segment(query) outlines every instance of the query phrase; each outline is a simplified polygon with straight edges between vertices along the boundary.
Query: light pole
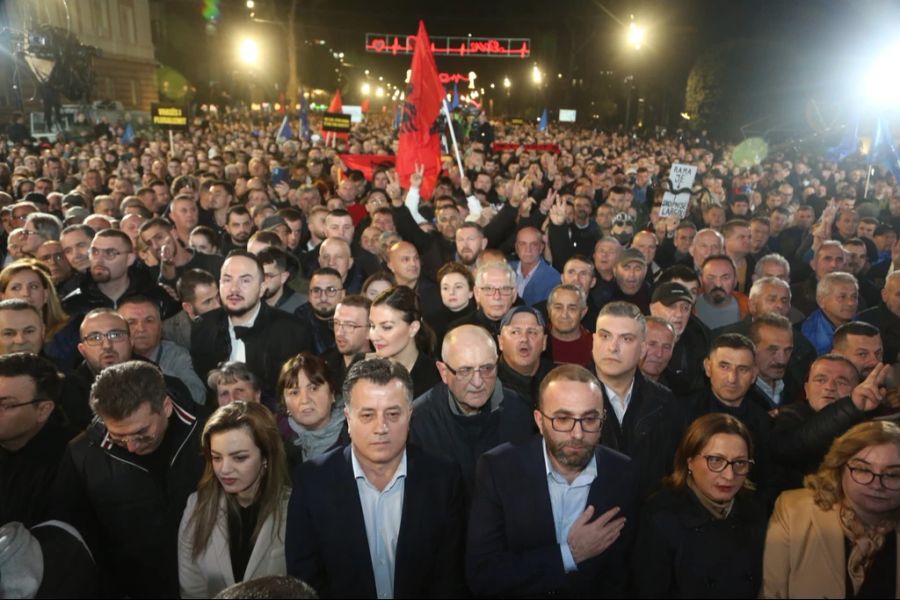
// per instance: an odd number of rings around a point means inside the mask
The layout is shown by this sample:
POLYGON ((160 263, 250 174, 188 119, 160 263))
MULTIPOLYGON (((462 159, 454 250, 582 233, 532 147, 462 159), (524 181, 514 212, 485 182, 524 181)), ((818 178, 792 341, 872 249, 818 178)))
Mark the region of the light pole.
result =
MULTIPOLYGON (((628 47, 636 53, 640 52, 646 38, 646 29, 634 21, 632 15, 632 19, 626 31, 626 40, 628 47)), ((635 75, 633 72, 625 77, 626 91, 626 103, 625 130, 628 131, 631 125, 631 112, 632 96, 636 87, 635 82, 635 75)), ((631 69, 635 70, 634 64, 631 69)))

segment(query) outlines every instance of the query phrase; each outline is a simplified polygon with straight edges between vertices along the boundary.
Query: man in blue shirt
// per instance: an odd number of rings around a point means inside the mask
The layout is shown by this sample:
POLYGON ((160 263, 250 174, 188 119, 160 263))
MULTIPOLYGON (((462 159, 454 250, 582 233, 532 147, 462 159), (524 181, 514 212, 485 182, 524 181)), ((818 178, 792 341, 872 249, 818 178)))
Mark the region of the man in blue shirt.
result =
POLYGON ((467 580, 475 596, 520 596, 559 595, 563 597, 617 597, 625 595, 625 559, 631 536, 637 502, 636 477, 629 457, 599 445, 600 433, 606 416, 600 383, 589 371, 577 365, 563 365, 550 372, 540 386, 538 407, 533 416, 542 434, 521 445, 504 444, 483 455, 478 464, 475 490, 470 513, 466 556, 467 580))
POLYGON ((517 291, 525 304, 531 306, 547 299, 551 290, 560 283, 560 273, 543 259, 544 244, 541 232, 533 227, 524 227, 517 232, 515 246, 519 260, 511 262, 510 266, 515 270, 517 291))
POLYGON ((295 474, 295 483, 289 505, 285 544, 287 572, 311 584, 322 597, 454 597, 467 595, 462 575, 462 546, 465 501, 459 469, 407 444, 412 406, 413 385, 408 371, 398 363, 382 358, 371 358, 357 362, 349 369, 343 385, 344 409, 352 444, 333 450, 301 466, 295 474))

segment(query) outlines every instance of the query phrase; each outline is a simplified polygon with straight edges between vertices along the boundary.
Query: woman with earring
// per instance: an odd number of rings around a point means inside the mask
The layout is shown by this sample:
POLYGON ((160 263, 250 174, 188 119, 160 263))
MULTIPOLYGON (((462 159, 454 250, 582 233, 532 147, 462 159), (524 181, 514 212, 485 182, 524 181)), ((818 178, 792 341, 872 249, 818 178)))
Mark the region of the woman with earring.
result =
POLYGON ((349 442, 343 409, 336 400, 337 392, 336 386, 329 378, 328 368, 322 359, 310 353, 304 352, 292 358, 283 365, 277 385, 278 395, 281 399, 283 413, 279 419, 279 428, 285 443, 289 461, 292 466, 319 456, 337 444, 349 442))
POLYGON ((761 585, 762 555, 766 513, 744 486, 753 463, 753 445, 749 431, 738 419, 723 413, 712 413, 697 419, 687 430, 676 452, 673 472, 665 481, 665 488, 649 499, 642 513, 640 527, 634 553, 634 578, 639 598, 755 598, 761 585))
POLYGON ((284 533, 290 492, 286 458, 276 423, 269 410, 259 403, 236 401, 219 408, 207 421, 201 439, 205 468, 196 492, 189 497, 179 531, 179 576, 182 598, 210 598, 234 583, 269 575, 285 575, 284 533))
POLYGON ((424 323, 418 297, 412 290, 404 286, 397 286, 383 292, 373 300, 370 310, 370 339, 376 356, 392 359, 402 364, 410 373, 414 386, 414 397, 417 398, 441 381, 432 353, 434 345, 434 335, 430 328, 424 323))
MULTIPOLYGON (((804 478, 805 489, 786 491, 779 496, 769 523, 765 544, 762 597, 771 598, 900 598, 900 554, 898 548, 900 517, 900 426, 890 421, 867 421, 853 427, 834 441, 817 472, 804 478)), ((871 395, 884 397, 884 388, 868 388, 871 395)), ((881 364, 877 369, 891 367, 881 364)))

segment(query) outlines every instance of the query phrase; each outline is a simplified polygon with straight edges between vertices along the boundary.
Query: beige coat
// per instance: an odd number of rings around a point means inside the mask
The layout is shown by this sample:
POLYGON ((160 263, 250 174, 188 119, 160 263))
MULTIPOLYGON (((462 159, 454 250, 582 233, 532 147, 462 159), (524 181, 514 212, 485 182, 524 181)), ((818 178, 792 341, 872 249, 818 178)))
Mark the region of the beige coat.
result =
MULTIPOLYGON (((179 579, 182 598, 209 598, 235 583, 229 549, 224 497, 220 506, 220 517, 211 535, 206 549, 197 558, 193 559, 193 528, 188 525, 196 505, 198 495, 195 491, 188 499, 179 530, 179 579)), ((270 575, 286 576, 286 563, 284 546, 286 519, 290 490, 286 487, 282 499, 280 522, 276 524, 274 514, 268 517, 261 528, 247 564, 244 581, 270 575)))
MULTIPOLYGON (((785 491, 778 498, 768 528, 764 553, 762 598, 846 598, 845 586, 847 563, 844 546, 844 537, 838 510, 823 511, 814 503, 812 491, 807 489, 785 491)), ((898 578, 897 595, 900 599, 900 578, 898 578)), ((900 552, 898 552, 898 564, 897 573, 900 574, 900 552)))

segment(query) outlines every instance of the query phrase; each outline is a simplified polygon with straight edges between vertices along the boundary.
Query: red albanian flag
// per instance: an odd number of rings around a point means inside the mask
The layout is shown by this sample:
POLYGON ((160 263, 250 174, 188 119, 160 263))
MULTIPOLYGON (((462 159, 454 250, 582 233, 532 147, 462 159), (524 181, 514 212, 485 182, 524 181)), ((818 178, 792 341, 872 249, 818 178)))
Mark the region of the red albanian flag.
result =
POLYGON ((420 191, 421 198, 426 199, 431 197, 440 169, 440 136, 434 124, 439 114, 444 95, 444 89, 439 78, 430 43, 424 24, 420 21, 413 54, 410 79, 403 104, 399 132, 399 146, 397 156, 397 170, 402 187, 409 187, 409 176, 414 173, 416 164, 424 166, 424 179, 420 191))
MULTIPOLYGON (((342 113, 342 99, 340 89, 337 89, 329 105, 327 112, 332 113, 342 113)), ((336 136, 338 139, 347 140, 350 135, 346 133, 329 133, 330 136, 336 136)))

